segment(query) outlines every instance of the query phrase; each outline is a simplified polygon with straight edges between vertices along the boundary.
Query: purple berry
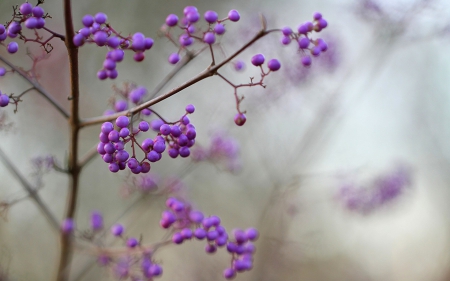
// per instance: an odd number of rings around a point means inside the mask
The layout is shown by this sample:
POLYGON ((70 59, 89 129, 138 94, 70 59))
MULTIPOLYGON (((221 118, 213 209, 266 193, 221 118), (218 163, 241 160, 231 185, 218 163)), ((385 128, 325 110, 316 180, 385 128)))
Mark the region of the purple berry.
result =
POLYGON ((126 243, 129 248, 133 248, 137 246, 139 242, 138 241, 136 238, 130 237, 132 238, 128 238, 126 243))
POLYGON ((179 154, 179 150, 175 148, 172 148, 168 150, 168 153, 171 158, 177 158, 179 154))
POLYGON ((304 49, 308 48, 309 44, 310 46, 310 40, 306 37, 304 37, 298 40, 299 47, 302 49, 304 49))
POLYGON ((182 234, 178 232, 177 232, 173 234, 172 238, 172 242, 176 244, 181 244, 183 241, 184 240, 182 234))
POLYGON ((129 124, 129 118, 125 116, 119 116, 116 120, 116 125, 120 128, 124 128, 128 126, 129 124))
POLYGON ((103 228, 103 218, 100 212, 96 211, 94 211, 91 213, 90 222, 91 227, 94 231, 99 230, 103 228))
POLYGON ((142 147, 145 151, 149 151, 151 147, 152 147, 154 143, 152 139, 145 139, 142 143, 142 147))
POLYGON ((104 13, 100 12, 98 13, 94 16, 94 18, 96 23, 101 24, 105 23, 107 20, 107 15, 104 13))
POLYGON ((240 15, 237 10, 232 10, 228 13, 228 17, 231 21, 235 22, 239 21, 240 17, 240 15))
POLYGON ((188 46, 192 44, 194 41, 194 39, 187 34, 185 33, 180 35, 179 40, 180 44, 184 46, 188 46))
POLYGON ((166 124, 162 124, 164 125, 161 125, 160 130, 159 130, 161 134, 165 135, 166 136, 170 134, 171 133, 171 129, 170 125, 166 124))
POLYGON ((304 55, 301 59, 301 63, 305 66, 310 66, 312 62, 311 57, 307 55, 305 57, 304 55))
POLYGON ((4 76, 6 73, 6 69, 4 67, 0 67, 0 77, 4 76))
MULTIPOLYGON (((83 45, 85 41, 85 37, 80 33, 76 34, 73 38, 73 42, 75 46, 79 47, 83 45)), ((97 73, 98 78, 102 80, 106 78, 106 77, 102 79, 102 77, 101 79, 97 73)))
POLYGON ((214 11, 208 10, 210 11, 206 11, 204 15, 205 20, 209 23, 213 23, 217 21, 218 17, 218 14, 214 11))
POLYGON ((152 38, 148 37, 149 38, 145 38, 144 41, 145 50, 147 50, 151 49, 154 43, 154 40, 152 38))
POLYGON ((6 34, 5 33, 6 30, 4 25, 2 24, 0 24, 0 35, 6 34))
POLYGON ((255 228, 248 228, 245 232, 246 235, 250 241, 256 241, 258 239, 259 235, 259 233, 257 229, 255 228))
POLYGON ((114 125, 110 122, 106 122, 102 124, 101 128, 101 132, 105 133, 103 134, 108 134, 112 131, 114 130, 114 125))
POLYGON ((197 224, 202 222, 204 217, 203 213, 199 211, 191 211, 189 214, 189 220, 194 223, 198 223, 197 224))
POLYGON ((221 35, 225 33, 226 30, 225 29, 224 25, 223 25, 219 23, 214 26, 214 31, 217 35, 221 35))
POLYGON ((281 43, 284 45, 287 45, 291 43, 291 38, 287 36, 285 36, 281 39, 281 43))
POLYGON ((328 25, 327 21, 326 20, 321 18, 321 19, 318 20, 317 25, 320 29, 323 29, 327 27, 328 25))
POLYGON ((144 132, 148 131, 150 127, 148 122, 144 121, 141 121, 139 124, 139 129, 144 132))
POLYGON ((110 59, 105 59, 104 64, 103 62, 103 67, 108 70, 112 70, 116 68, 116 64, 114 60, 110 59))
POLYGON ((102 31, 98 31, 96 32, 95 33, 93 39, 95 43, 99 46, 104 46, 106 43, 108 38, 108 34, 106 32, 102 31))
POLYGON ((45 25, 45 19, 43 18, 37 18, 36 29, 40 29, 44 27, 45 25))
POLYGON ((313 15, 314 20, 320 20, 322 18, 322 14, 318 12, 315 12, 313 15))
POLYGON ((155 119, 150 122, 150 125, 152 129, 153 130, 157 132, 160 132, 160 127, 165 123, 160 119, 155 119))
POLYGON ((148 153, 147 158, 150 162, 156 162, 160 160, 161 156, 162 155, 154 150, 153 150, 148 153))
POLYGON ((37 18, 40 18, 44 16, 44 10, 39 6, 37 6, 33 8, 32 11, 33 16, 37 18))
POLYGON ((121 130, 120 128, 119 135, 119 136, 123 138, 127 137, 130 133, 129 129, 127 128, 122 128, 121 130))
POLYGON ((190 114, 194 113, 195 109, 194 105, 190 104, 188 105, 187 105, 185 109, 187 113, 191 113, 190 114))
POLYGON ((123 60, 124 56, 124 51, 120 49, 116 49, 116 50, 111 51, 111 59, 112 59, 117 62, 119 62, 123 60))
POLYGON ((117 161, 121 162, 125 162, 129 157, 129 153, 125 150, 121 150, 116 152, 116 156, 115 157, 117 161))
POLYGON ((5 94, 0 94, 0 107, 5 107, 9 104, 9 100, 10 100, 8 96, 5 94))
POLYGON ((141 51, 145 50, 145 38, 144 34, 138 32, 134 34, 133 33, 132 39, 132 43, 131 48, 136 51, 141 51))
POLYGON ((112 36, 108 38, 107 43, 108 46, 115 49, 116 48, 120 45, 120 40, 119 38, 115 36, 112 36))
POLYGON ((178 53, 172 53, 169 57, 168 59, 169 63, 174 64, 178 63, 178 62, 180 59, 180 57, 178 53))
POLYGON ((186 19, 189 21, 187 22, 193 23, 197 22, 200 18, 200 14, 197 12, 192 11, 187 14, 186 15, 186 19))
POLYGON ((258 55, 254 55, 251 60, 251 63, 256 66, 259 66, 263 64, 265 60, 265 58, 263 54, 256 54, 258 55))
POLYGON ((32 29, 36 28, 37 24, 37 19, 35 17, 32 17, 28 18, 25 22, 25 26, 30 29, 32 29))
POLYGON ((179 155, 184 158, 188 157, 190 154, 190 149, 187 147, 181 147, 179 150, 179 155))
POLYGON ((22 4, 21 5, 19 9, 20 11, 23 15, 28 15, 32 13, 33 6, 31 6, 33 5, 27 2, 26 2, 22 4))
POLYGON ((111 233, 115 236, 121 236, 124 230, 124 227, 120 224, 116 224, 111 227, 111 233))
POLYGON ((228 279, 232 279, 236 276, 236 272, 235 270, 231 268, 228 268, 224 270, 223 273, 224 278, 228 279))
POLYGON ((236 125, 241 126, 245 124, 246 120, 246 118, 245 114, 241 113, 237 113, 234 118, 234 121, 236 125))
POLYGON ((163 272, 163 271, 162 267, 158 264, 153 264, 149 266, 148 274, 151 276, 161 276, 163 272))
POLYGON ((184 15, 186 15, 191 12, 198 12, 198 9, 194 6, 186 6, 183 11, 184 15))
POLYGON ((293 31, 292 30, 290 27, 283 27, 282 30, 283 35, 287 36, 291 35, 293 31))
POLYGON ((207 233, 205 232, 207 231, 202 228, 196 228, 194 232, 194 236, 199 240, 203 240, 206 236, 207 233))
POLYGON ((113 162, 114 163, 110 163, 108 167, 111 172, 113 173, 117 173, 120 169, 118 164, 113 162))
POLYGON ((165 21, 168 26, 172 27, 177 25, 178 21, 178 16, 174 14, 171 14, 167 16, 166 21, 165 21))
POLYGON ((7 51, 12 54, 16 53, 18 50, 18 44, 15 42, 14 41, 10 42, 7 46, 7 51))
POLYGON ((210 45, 215 43, 215 36, 213 32, 208 32, 204 34, 203 41, 208 44, 210 44, 210 45))
POLYGON ((143 162, 141 165, 142 169, 141 170, 142 173, 148 173, 150 171, 151 167, 150 163, 146 162, 143 162))
POLYGON ((92 15, 88 14, 86 15, 82 18, 82 22, 85 27, 91 27, 94 23, 94 17, 92 15))
POLYGON ((124 100, 119 100, 115 102, 114 107, 117 112, 123 111, 127 109, 128 107, 128 105, 126 101, 124 100))
POLYGON ((207 244, 205 247, 205 251, 206 253, 210 253, 211 254, 216 252, 217 251, 217 247, 215 245, 211 244, 207 244))
POLYGON ((179 126, 177 125, 173 125, 171 128, 171 135, 175 137, 179 137, 182 133, 182 132, 179 126))
POLYGON ((145 58, 145 54, 142 52, 138 52, 133 55, 133 58, 136 62, 140 62, 144 60, 145 58))
POLYGON ((268 67, 271 71, 275 71, 279 70, 281 66, 280 62, 276 59, 270 59, 268 63, 268 67))
POLYGON ((311 49, 311 54, 316 57, 320 55, 321 49, 320 47, 316 46, 317 47, 313 47, 312 51, 311 49))

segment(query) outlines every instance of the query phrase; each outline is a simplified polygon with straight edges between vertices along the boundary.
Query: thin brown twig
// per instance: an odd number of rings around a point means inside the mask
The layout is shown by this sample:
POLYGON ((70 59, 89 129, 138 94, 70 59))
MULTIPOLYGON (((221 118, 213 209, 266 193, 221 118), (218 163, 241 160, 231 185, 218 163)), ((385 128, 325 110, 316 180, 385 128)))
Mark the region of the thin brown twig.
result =
POLYGON ((66 119, 68 119, 70 115, 69 114, 57 101, 57 100, 52 97, 40 84, 35 81, 29 78, 26 73, 14 65, 10 62, 4 57, 0 55, 0 60, 6 64, 11 68, 17 73, 25 79, 43 96, 63 115, 66 119))
POLYGON ((90 126, 113 120, 120 116, 124 115, 129 116, 138 112, 145 108, 147 108, 164 100, 195 84, 203 80, 216 74, 218 70, 237 56, 251 45, 263 37, 273 32, 279 30, 269 30, 261 29, 253 38, 229 57, 224 60, 215 66, 209 67, 193 78, 178 87, 173 89, 167 93, 139 105, 130 109, 110 115, 106 116, 102 116, 90 118, 85 119, 80 121, 80 127, 90 126))
POLYGON ((59 231, 59 225, 58 221, 52 212, 48 209, 46 205, 42 200, 38 193, 36 188, 32 186, 20 172, 18 168, 14 166, 14 165, 4 152, 4 151, 0 149, 0 159, 10 171, 14 174, 21 184, 26 191, 28 192, 29 196, 37 205, 49 222, 54 230, 59 231))

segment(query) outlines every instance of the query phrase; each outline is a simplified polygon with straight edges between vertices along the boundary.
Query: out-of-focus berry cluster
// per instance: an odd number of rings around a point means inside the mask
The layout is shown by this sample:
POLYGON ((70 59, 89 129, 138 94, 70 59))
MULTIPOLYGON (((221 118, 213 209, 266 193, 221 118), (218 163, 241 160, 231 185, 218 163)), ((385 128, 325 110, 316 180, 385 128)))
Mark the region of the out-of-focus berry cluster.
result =
POLYGON ((223 276, 227 279, 231 279, 235 277, 237 272, 244 272, 252 269, 253 265, 253 255, 256 249, 252 241, 258 240, 259 232, 254 228, 248 228, 247 230, 235 229, 230 236, 222 225, 219 216, 213 216, 205 217, 203 213, 192 209, 191 205, 187 202, 173 197, 169 197, 166 202, 167 209, 163 213, 159 224, 166 229, 171 228, 175 231, 172 236, 172 242, 175 244, 180 244, 187 240, 196 239, 206 241, 205 252, 211 254, 215 253, 218 248, 225 247, 231 255, 231 267, 227 268, 223 271, 223 276))
POLYGON ((240 16, 237 10, 231 10, 226 18, 220 19, 218 15, 215 11, 209 10, 204 13, 204 19, 208 26, 201 26, 201 16, 196 7, 192 6, 186 6, 183 11, 183 16, 180 20, 176 14, 171 14, 167 16, 165 23, 161 29, 165 36, 171 40, 179 49, 178 51, 169 55, 168 59, 169 63, 174 64, 178 63, 180 59, 180 52, 190 46, 197 42, 209 45, 216 43, 217 37, 222 35, 226 32, 225 25, 222 23, 228 20, 235 22, 239 21, 240 16), (173 34, 173 28, 178 27, 182 32, 177 35, 173 34))
POLYGON ((148 173, 151 167, 149 162, 158 162, 162 157, 162 153, 167 150, 168 155, 172 158, 176 158, 180 156, 184 158, 190 156, 190 148, 195 144, 196 132, 195 127, 190 122, 188 115, 195 111, 194 105, 187 105, 186 112, 177 122, 167 123, 159 119, 153 120, 150 124, 146 121, 140 121, 137 128, 132 129, 132 123, 129 118, 125 116, 121 116, 116 119, 114 124, 110 122, 103 123, 101 127, 101 132, 99 136, 100 142, 97 147, 98 152, 106 163, 109 163, 109 170, 115 173, 128 167, 133 174, 148 173), (146 138, 140 143, 136 140, 136 136, 142 132, 146 132, 151 128, 159 133, 154 139, 146 138), (136 149, 140 149, 144 154, 143 160, 137 160, 136 149), (131 144, 132 152, 131 156, 125 149, 125 145, 130 142, 131 144))
MULTIPOLYGON (((206 217, 201 211, 194 210, 188 201, 170 196, 166 201, 167 209, 162 212, 160 224, 163 228, 171 231, 172 236, 169 240, 150 245, 144 245, 141 240, 134 237, 125 236, 125 227, 119 223, 113 224, 109 231, 112 235, 122 240, 127 249, 118 255, 107 248, 95 246, 95 252, 98 256, 98 261, 100 265, 110 268, 114 276, 121 279, 141 280, 142 277, 147 278, 160 277, 164 269, 153 259, 153 255, 158 247, 173 244, 181 244, 185 241, 194 239, 206 241, 205 252, 211 254, 215 253, 220 248, 225 248, 231 256, 230 266, 223 271, 223 276, 227 279, 233 279, 237 273, 253 269, 253 256, 256 250, 254 243, 259 237, 259 232, 256 228, 240 229, 235 229, 229 234, 221 223, 221 219, 217 216, 206 217)), ((92 211, 90 218, 90 230, 78 231, 77 235, 81 235, 83 239, 91 242, 95 245, 96 237, 99 238, 104 229, 103 215, 97 211, 92 211)), ((67 218, 61 223, 61 231, 67 235, 75 234, 76 227, 73 219, 67 218)))
POLYGON ((193 150, 192 157, 193 160, 198 162, 203 161, 207 161, 216 165, 222 166, 227 170, 231 172, 236 172, 240 170, 241 166, 240 151, 239 144, 236 139, 226 135, 224 132, 220 131, 214 133, 211 137, 209 146, 196 145, 193 150))
POLYGON ((316 39, 312 39, 310 36, 310 33, 315 32, 319 32, 328 26, 327 21, 322 17, 321 13, 316 12, 313 16, 313 21, 308 21, 298 26, 296 33, 289 27, 285 27, 281 29, 283 36, 280 42, 284 45, 289 45, 292 41, 296 41, 298 44, 298 46, 303 55, 301 61, 304 66, 309 66, 312 62, 311 55, 315 57, 319 56, 321 52, 325 52, 328 48, 328 46, 324 40, 320 38, 316 39))
MULTIPOLYGON (((34 6, 30 3, 26 2, 21 4, 19 9, 17 11, 17 5, 14 9, 13 19, 5 25, 0 24, 0 42, 5 41, 8 37, 12 39, 18 37, 23 40, 28 41, 36 41, 44 45, 48 42, 41 42, 38 38, 33 40, 27 39, 22 35, 22 25, 29 29, 40 29, 44 28, 46 15, 43 8, 39 6, 34 6)), ((16 41, 11 41, 7 46, 7 51, 12 54, 16 53, 19 47, 16 41)))
POLYGON ((387 173, 378 176, 365 186, 352 183, 348 183, 341 186, 337 195, 337 199, 350 211, 367 214, 392 201, 400 196, 411 184, 412 177, 410 168, 402 165, 387 173))
POLYGON ((144 52, 153 46, 154 41, 151 37, 146 37, 141 32, 137 32, 129 36, 123 36, 115 30, 112 27, 107 21, 107 15, 100 12, 93 16, 88 14, 81 19, 84 26, 73 38, 73 43, 78 47, 80 47, 86 43, 91 43, 101 47, 105 46, 110 49, 107 53, 102 69, 98 71, 97 76, 99 79, 103 80, 107 78, 114 79, 118 77, 118 72, 116 69, 116 64, 124 59, 124 51, 129 50, 134 52, 134 60, 139 62, 144 60, 145 56, 144 52))

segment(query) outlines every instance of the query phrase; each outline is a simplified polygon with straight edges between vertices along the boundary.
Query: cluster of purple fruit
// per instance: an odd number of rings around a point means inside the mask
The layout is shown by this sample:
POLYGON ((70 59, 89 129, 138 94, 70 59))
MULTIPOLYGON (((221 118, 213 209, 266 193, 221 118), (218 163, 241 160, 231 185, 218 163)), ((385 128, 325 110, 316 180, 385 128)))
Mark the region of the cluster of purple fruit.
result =
POLYGON ((139 62, 144 60, 145 56, 144 52, 153 46, 154 40, 149 37, 145 37, 143 33, 137 32, 132 35, 133 36, 124 37, 110 26, 107 22, 107 15, 101 12, 93 16, 88 14, 81 19, 84 26, 73 38, 73 42, 75 46, 80 47, 86 43, 93 43, 101 47, 106 46, 112 49, 107 54, 101 70, 97 73, 97 77, 102 80, 107 78, 114 79, 119 75, 116 69, 116 64, 124 59, 124 50, 130 50, 135 52, 133 59, 139 62))
MULTIPOLYGON (((21 33, 22 29, 22 23, 24 23, 25 27, 29 29, 40 29, 44 27, 45 23, 45 12, 41 7, 37 6, 33 7, 33 5, 27 2, 21 4, 19 10, 21 12, 15 12, 13 21, 10 22, 6 27, 2 24, 0 24, 0 42, 6 40, 8 36, 10 38, 15 38, 21 33)), ((13 41, 7 44, 7 51, 12 54, 18 51, 18 43, 13 41)))
POLYGON ((130 131, 129 127, 130 123, 130 119, 125 116, 121 116, 116 119, 115 124, 108 122, 103 123, 101 127, 101 131, 99 136, 100 142, 97 147, 98 152, 106 163, 109 163, 109 170, 114 173, 124 169, 128 166, 132 173, 136 174, 149 172, 151 167, 149 162, 158 162, 162 157, 162 153, 167 149, 168 153, 171 158, 186 157, 190 156, 190 148, 195 144, 196 132, 195 127, 191 124, 187 115, 192 113, 196 110, 192 104, 186 107, 186 113, 179 120, 170 125, 162 121, 154 122, 150 125, 147 121, 141 121, 136 130, 130 131), (153 139, 148 138, 143 140, 140 145, 134 137, 141 132, 147 132, 151 127, 159 131, 158 135, 153 139), (143 160, 139 161, 136 159, 135 148, 137 146, 144 152, 145 156, 143 160), (125 145, 130 141, 134 153, 131 156, 125 149, 125 145))
POLYGON ((237 272, 242 272, 253 269, 253 255, 256 249, 252 242, 258 240, 259 232, 254 228, 250 228, 246 230, 234 229, 232 235, 229 235, 226 230, 221 224, 220 218, 216 216, 205 217, 203 213, 192 209, 189 203, 183 201, 173 197, 169 197, 166 201, 167 210, 163 211, 160 225, 166 229, 172 227, 177 230, 172 236, 172 242, 176 244, 180 244, 184 241, 194 238, 207 241, 205 248, 206 252, 211 254, 216 252, 219 247, 225 247, 232 256, 231 266, 223 271, 223 276, 227 279, 231 279, 235 277, 237 272))
MULTIPOLYGON (((183 13, 184 17, 180 20, 177 15, 171 14, 167 16, 163 30, 166 30, 166 36, 171 37, 170 33, 168 32, 169 28, 177 26, 184 31, 179 35, 178 40, 180 44, 180 50, 193 44, 195 40, 204 43, 211 45, 216 42, 216 37, 224 34, 226 30, 223 22, 227 20, 235 22, 239 21, 240 16, 237 10, 231 10, 228 14, 228 16, 223 19, 219 19, 217 12, 211 10, 204 12, 204 19, 208 24, 207 28, 203 29, 196 25, 199 21, 201 17, 196 7, 192 6, 188 6, 184 8, 183 13)), ((176 64, 180 59, 179 51, 171 54, 168 59, 169 63, 176 64)))
POLYGON ((313 32, 319 32, 328 26, 327 21, 323 18, 321 13, 317 12, 313 14, 313 22, 309 21, 302 24, 297 28, 297 33, 293 32, 293 30, 289 27, 285 27, 281 30, 284 35, 280 42, 284 45, 289 45, 294 39, 298 44, 299 48, 304 55, 302 56, 301 61, 304 66, 310 66, 312 62, 311 55, 315 57, 319 56, 321 52, 325 52, 328 48, 327 44, 323 39, 319 38, 314 40, 309 37, 309 33, 313 32), (305 50, 309 50, 310 55, 306 54, 305 50))
MULTIPOLYGON (((121 92, 121 96, 125 99, 119 99, 115 100, 113 104, 112 109, 109 109, 104 112, 104 115, 110 115, 119 112, 124 111, 128 109, 128 103, 126 99, 130 102, 136 105, 137 105, 141 104, 148 92, 146 88, 142 86, 137 86, 130 90, 124 89, 126 90, 121 92)), ((151 115, 152 111, 148 108, 144 108, 141 112, 143 115, 147 116, 151 115)), ((159 130, 159 127, 155 129, 159 130)))

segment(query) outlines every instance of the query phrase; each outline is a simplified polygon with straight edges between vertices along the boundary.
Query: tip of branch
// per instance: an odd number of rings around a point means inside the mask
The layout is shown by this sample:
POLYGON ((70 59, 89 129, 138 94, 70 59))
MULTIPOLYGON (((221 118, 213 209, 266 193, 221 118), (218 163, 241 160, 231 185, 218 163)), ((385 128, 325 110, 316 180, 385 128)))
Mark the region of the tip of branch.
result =
POLYGON ((263 31, 267 30, 267 21, 264 15, 262 14, 260 14, 261 27, 263 31))

